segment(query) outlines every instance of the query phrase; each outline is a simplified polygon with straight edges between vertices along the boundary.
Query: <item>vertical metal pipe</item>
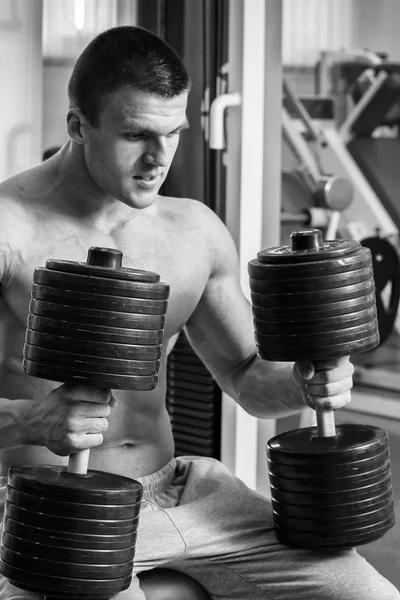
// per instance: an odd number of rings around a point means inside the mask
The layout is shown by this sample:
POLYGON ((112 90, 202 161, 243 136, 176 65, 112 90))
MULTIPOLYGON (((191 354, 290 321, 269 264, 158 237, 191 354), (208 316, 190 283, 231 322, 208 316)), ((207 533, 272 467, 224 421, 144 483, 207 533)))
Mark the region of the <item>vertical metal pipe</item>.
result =
MULTIPOLYGON (((264 89, 264 102, 263 145, 264 149, 262 170, 263 174, 262 193, 263 200, 262 215, 261 247, 265 248, 280 244, 281 225, 280 221, 281 203, 281 165, 282 145, 281 122, 282 90, 282 24, 283 4, 282 0, 275 0, 271 2, 265 2, 265 12, 264 16, 265 28, 264 67, 265 72, 264 89)), ((277 424, 276 420, 266 420, 258 419, 257 490, 262 493, 269 494, 269 486, 265 455, 265 442, 275 435, 277 424)))

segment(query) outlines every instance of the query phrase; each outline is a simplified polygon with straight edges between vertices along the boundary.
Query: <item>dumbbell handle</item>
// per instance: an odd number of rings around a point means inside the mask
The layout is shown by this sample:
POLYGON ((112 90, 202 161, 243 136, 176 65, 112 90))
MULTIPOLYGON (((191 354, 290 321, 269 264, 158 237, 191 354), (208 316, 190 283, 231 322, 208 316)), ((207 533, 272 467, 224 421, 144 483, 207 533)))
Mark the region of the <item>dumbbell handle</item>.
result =
POLYGON ((90 453, 90 449, 86 449, 70 455, 67 470, 69 472, 79 474, 87 474, 90 453))
POLYGON ((327 409, 317 408, 316 411, 317 426, 318 432, 318 437, 322 437, 324 438, 336 436, 336 432, 334 416, 334 411, 331 409, 327 409))

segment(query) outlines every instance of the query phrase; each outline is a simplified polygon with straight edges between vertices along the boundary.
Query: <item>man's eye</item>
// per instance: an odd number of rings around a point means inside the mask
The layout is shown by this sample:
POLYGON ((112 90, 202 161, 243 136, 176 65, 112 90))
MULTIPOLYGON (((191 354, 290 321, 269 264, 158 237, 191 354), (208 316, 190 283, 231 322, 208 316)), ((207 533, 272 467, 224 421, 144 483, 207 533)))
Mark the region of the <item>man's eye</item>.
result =
POLYGON ((143 133, 137 132, 139 133, 128 133, 124 134, 125 139, 130 140, 135 140, 140 139, 144 137, 144 133, 143 133))
POLYGON ((182 132, 182 130, 180 130, 172 132, 165 137, 167 137, 172 138, 170 137, 179 136, 182 132))

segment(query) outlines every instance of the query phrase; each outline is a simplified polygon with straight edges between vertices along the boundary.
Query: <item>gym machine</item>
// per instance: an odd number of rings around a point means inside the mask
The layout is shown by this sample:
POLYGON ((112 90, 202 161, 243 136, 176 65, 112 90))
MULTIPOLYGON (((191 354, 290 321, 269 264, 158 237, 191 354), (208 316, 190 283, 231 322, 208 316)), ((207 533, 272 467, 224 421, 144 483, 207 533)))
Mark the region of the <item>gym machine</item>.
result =
MULTIPOLYGON (((317 164, 321 171, 331 171, 347 177, 353 191, 352 199, 337 216, 335 223, 339 236, 357 240, 371 250, 376 288, 376 298, 380 336, 380 349, 355 358, 356 368, 355 381, 364 385, 383 386, 392 389, 398 389, 400 382, 396 384, 394 372, 389 379, 382 363, 389 352, 393 357, 393 352, 381 348, 395 329, 400 296, 400 262, 397 248, 398 242, 398 233, 397 226, 375 191, 367 180, 346 146, 341 134, 334 126, 334 117, 326 127, 318 127, 315 120, 311 117, 306 107, 312 110, 313 103, 309 97, 303 105, 285 81, 284 88, 284 109, 283 130, 284 140, 289 140, 286 146, 295 145, 298 153, 297 165, 304 164, 306 156, 309 164, 317 164)), ((382 91, 383 82, 388 77, 380 73, 377 88, 382 91)), ((365 64, 356 63, 356 75, 363 71, 365 64)), ((287 201, 287 187, 283 186, 283 206, 287 201)), ((332 226, 328 232, 327 239, 334 239, 336 233, 332 235, 332 226)), ((321 226, 318 222, 304 222, 308 226, 321 226)), ((341 126, 348 130, 349 116, 341 126)), ((362 125, 365 130, 368 119, 363 117, 362 125)), ((392 142, 392 139, 382 139, 380 143, 392 142)), ((364 138, 360 138, 360 145, 365 143, 364 138)), ((302 197, 296 193, 295 200, 302 197)), ((319 98, 314 99, 318 105, 319 98)))

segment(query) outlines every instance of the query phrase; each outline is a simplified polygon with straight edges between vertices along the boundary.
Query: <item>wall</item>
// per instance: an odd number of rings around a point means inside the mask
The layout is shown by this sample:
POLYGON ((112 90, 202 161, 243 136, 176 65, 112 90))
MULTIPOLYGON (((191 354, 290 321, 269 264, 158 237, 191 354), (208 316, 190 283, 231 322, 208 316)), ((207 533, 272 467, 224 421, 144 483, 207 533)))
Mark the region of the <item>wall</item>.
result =
POLYGON ((137 0, 93 0, 86 4, 84 28, 82 32, 76 32, 73 28, 72 16, 73 4, 64 0, 44 0, 43 11, 44 18, 43 45, 44 52, 43 71, 43 150, 52 146, 61 146, 67 138, 66 129, 66 115, 68 108, 67 85, 76 59, 88 42, 100 31, 112 26, 134 24, 137 19, 137 0))
POLYGON ((352 35, 354 47, 367 48, 374 50, 378 50, 387 51, 391 60, 396 61, 400 61, 400 38, 399 33, 400 11, 400 4, 399 0, 352 0, 353 4, 353 30, 352 35))
POLYGON ((45 60, 43 67, 43 150, 52 146, 61 146, 65 141, 67 137, 66 128, 66 115, 68 108, 67 86, 73 67, 73 62, 64 61, 57 61, 45 60))
POLYGON ((41 111, 42 95, 41 20, 41 0, 10 0, 0 4, 0 71, 2 82, 6 82, 6 93, 2 93, 0 103, 0 165, 0 181, 22 170, 29 168, 41 161, 42 109, 41 111))

